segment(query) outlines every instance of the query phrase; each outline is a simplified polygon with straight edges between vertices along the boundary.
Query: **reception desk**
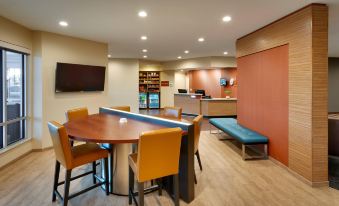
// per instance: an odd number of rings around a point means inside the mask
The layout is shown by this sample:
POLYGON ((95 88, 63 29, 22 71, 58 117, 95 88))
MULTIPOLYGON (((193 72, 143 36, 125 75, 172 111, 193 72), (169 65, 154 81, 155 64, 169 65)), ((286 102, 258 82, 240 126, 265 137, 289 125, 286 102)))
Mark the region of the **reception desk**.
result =
POLYGON ((175 94, 174 97, 174 103, 175 107, 181 107, 183 113, 196 115, 201 114, 205 116, 236 116, 236 109, 237 99, 235 98, 222 98, 202 99, 202 94, 187 93, 189 94, 175 94))

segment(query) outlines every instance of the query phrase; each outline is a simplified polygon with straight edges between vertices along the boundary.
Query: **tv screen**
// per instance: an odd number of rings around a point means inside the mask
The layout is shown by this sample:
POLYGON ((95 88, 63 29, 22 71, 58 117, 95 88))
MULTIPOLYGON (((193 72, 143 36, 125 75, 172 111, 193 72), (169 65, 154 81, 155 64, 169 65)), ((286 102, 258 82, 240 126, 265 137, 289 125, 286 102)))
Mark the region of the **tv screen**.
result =
POLYGON ((57 66, 56 71, 55 88, 55 92, 59 93, 60 92, 67 92, 88 91, 104 91, 105 73, 105 67, 99 66, 94 66, 74 64, 62 63, 57 62, 57 66))
POLYGON ((220 85, 222 86, 226 86, 227 84, 227 82, 226 78, 220 78, 220 85))

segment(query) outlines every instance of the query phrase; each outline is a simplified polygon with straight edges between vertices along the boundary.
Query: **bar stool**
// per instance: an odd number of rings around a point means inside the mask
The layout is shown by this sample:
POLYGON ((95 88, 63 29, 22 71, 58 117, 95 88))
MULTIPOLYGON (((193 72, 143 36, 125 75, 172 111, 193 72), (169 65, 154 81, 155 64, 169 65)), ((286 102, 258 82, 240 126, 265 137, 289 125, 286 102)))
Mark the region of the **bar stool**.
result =
POLYGON ((68 135, 65 128, 60 124, 54 121, 48 122, 49 131, 52 138, 53 146, 56 158, 55 172, 53 189, 52 202, 56 201, 56 195, 62 200, 64 206, 67 206, 68 200, 84 193, 90 190, 105 184, 106 190, 106 195, 109 195, 108 167, 108 151, 104 149, 100 148, 100 146, 94 143, 89 143, 71 147, 68 135), (104 159, 105 165, 104 169, 106 180, 105 180, 95 175, 96 172, 93 168, 93 170, 74 177, 71 177, 72 170, 77 167, 83 165, 94 162, 101 159, 104 159), (70 195, 69 193, 70 183, 71 181, 87 175, 92 174, 94 178, 98 179, 99 183, 94 183, 94 185, 75 193, 70 195), (66 169, 66 174, 65 181, 59 182, 60 164, 66 169), (63 184, 65 185, 64 190, 64 196, 63 198, 56 188, 63 184))
POLYGON ((181 119, 182 113, 182 108, 178 107, 164 107, 164 116, 167 117, 179 119, 181 119))
MULTIPOLYGON (((137 203, 135 197, 136 193, 134 193, 134 176, 138 183, 139 206, 144 206, 144 182, 155 179, 168 176, 173 176, 174 192, 174 202, 176 206, 179 206, 179 179, 178 175, 179 169, 179 161, 182 131, 180 128, 170 128, 166 129, 163 129, 141 133, 138 144, 138 153, 136 153, 129 155, 129 204, 132 204, 132 198, 137 203)), ((159 195, 161 195, 161 187, 159 187, 159 195)))
MULTIPOLYGON (((203 117, 201 114, 193 119, 194 129, 194 153, 197 158, 199 165, 201 172, 202 170, 202 166, 199 151, 199 144, 201 128, 203 119, 203 117)), ((194 175, 195 182, 197 185, 197 180, 196 175, 194 175)))
POLYGON ((130 106, 114 106, 109 108, 119 110, 123 111, 130 112, 130 106))

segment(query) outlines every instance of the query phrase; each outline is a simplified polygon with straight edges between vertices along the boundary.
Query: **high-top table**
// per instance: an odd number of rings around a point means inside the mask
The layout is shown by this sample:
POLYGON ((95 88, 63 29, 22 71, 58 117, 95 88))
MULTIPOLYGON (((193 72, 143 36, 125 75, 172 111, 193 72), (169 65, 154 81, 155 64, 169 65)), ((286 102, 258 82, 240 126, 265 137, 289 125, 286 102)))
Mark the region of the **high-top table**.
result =
MULTIPOLYGON (((121 151, 122 157, 116 152, 116 156, 115 161, 124 161, 125 163, 115 165, 124 165, 128 168, 127 154, 131 152, 131 143, 137 143, 142 132, 164 128, 179 127, 183 129, 183 136, 182 140, 179 167, 180 197, 186 202, 191 202, 194 198, 194 133, 193 124, 186 120, 164 119, 164 118, 132 113, 108 108, 100 108, 99 113, 91 115, 85 118, 67 122, 64 125, 68 134, 72 139, 80 141, 106 144, 111 151, 111 155, 113 156, 114 151, 121 151), (120 118, 127 118, 127 123, 120 123, 120 118)), ((117 168, 114 168, 113 162, 114 158, 111 158, 110 171, 110 189, 113 193, 113 181, 128 181, 128 172, 124 172, 120 178, 114 179, 113 175, 117 168)), ((172 183, 168 182, 168 191, 172 192, 172 183)), ((122 171, 128 171, 121 167, 122 171)))

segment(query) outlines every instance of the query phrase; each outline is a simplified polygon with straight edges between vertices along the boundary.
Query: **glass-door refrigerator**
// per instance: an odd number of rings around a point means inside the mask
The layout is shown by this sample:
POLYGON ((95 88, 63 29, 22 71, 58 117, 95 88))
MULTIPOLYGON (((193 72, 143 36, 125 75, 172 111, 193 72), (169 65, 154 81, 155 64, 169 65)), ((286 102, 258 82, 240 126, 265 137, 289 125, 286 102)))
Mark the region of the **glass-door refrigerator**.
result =
POLYGON ((148 108, 153 109, 159 109, 160 107, 160 93, 158 92, 149 92, 148 97, 148 108))
POLYGON ((148 100, 147 96, 147 92, 140 92, 139 95, 139 108, 142 109, 147 109, 147 98, 148 100))

